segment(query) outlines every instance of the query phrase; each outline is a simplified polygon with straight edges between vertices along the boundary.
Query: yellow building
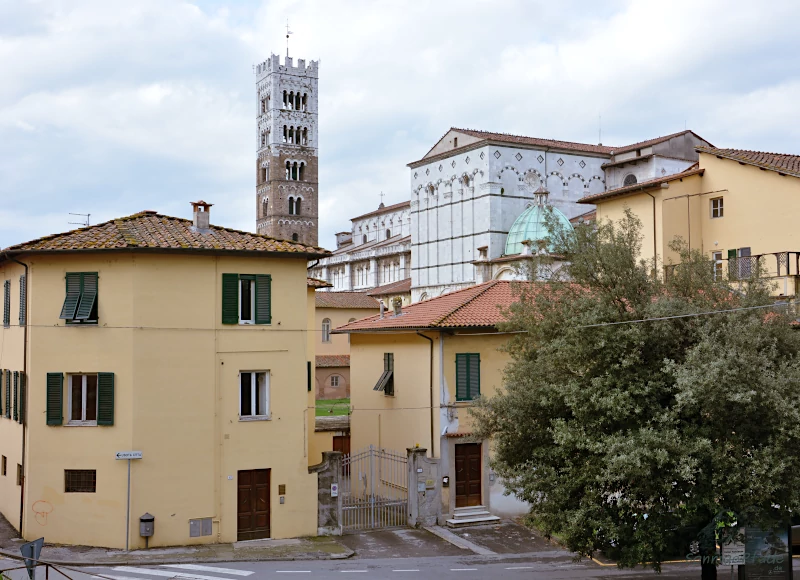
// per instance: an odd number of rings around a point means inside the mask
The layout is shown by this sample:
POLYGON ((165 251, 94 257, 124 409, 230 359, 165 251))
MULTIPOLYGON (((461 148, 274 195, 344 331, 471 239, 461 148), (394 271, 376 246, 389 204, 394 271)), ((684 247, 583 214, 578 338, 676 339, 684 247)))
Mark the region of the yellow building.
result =
POLYGON ((215 543, 267 537, 282 538, 316 534, 316 476, 308 473, 309 396, 314 342, 308 339, 311 305, 296 298, 307 294, 306 261, 328 254, 324 249, 209 225, 209 204, 197 201, 193 221, 147 212, 13 246, 2 252, 6 313, 19 310, 19 323, 5 319, 0 366, 11 379, 11 419, 0 419, 0 511, 28 539, 44 536, 48 542, 125 548, 145 547, 137 519, 146 512, 155 517, 151 546, 215 543), (130 461, 130 485, 128 489, 128 461, 116 459, 119 452, 141 452, 141 458, 130 461))
POLYGON ((619 220, 627 206, 643 221, 642 257, 648 259, 658 258, 668 268, 679 260, 668 244, 678 235, 693 249, 700 250, 715 262, 716 272, 736 280, 747 278, 757 262, 776 284, 775 293, 784 296, 798 296, 798 258, 800 254, 800 237, 796 232, 794 209, 800 209, 800 156, 698 146, 699 160, 697 164, 680 173, 585 197, 579 203, 597 204, 597 219, 619 220))
POLYGON ((497 324, 504 320, 501 310, 515 301, 511 281, 491 281, 405 307, 398 313, 391 311, 343 326, 333 332, 349 335, 351 342, 351 435, 353 452, 371 445, 404 453, 406 448, 418 446, 428 449, 428 456, 440 458, 440 475, 447 478, 448 485, 443 488, 442 513, 452 516, 467 508, 478 519, 489 521, 496 518, 485 512, 502 516, 518 515, 527 511, 526 505, 503 494, 504 488, 489 467, 490 443, 472 438, 472 421, 468 411, 476 397, 483 395, 491 397, 502 383, 503 371, 510 357, 499 350, 510 336, 497 330, 497 324))

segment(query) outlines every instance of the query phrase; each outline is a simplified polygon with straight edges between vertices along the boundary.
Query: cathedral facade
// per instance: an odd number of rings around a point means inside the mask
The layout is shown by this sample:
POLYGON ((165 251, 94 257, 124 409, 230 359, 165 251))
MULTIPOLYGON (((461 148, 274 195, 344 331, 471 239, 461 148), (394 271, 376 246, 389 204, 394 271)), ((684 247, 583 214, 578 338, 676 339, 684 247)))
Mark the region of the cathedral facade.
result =
POLYGON ((294 66, 293 59, 287 56, 282 66, 278 55, 271 55, 270 59, 259 64, 255 67, 257 91, 256 232, 280 239, 296 241, 313 246, 318 246, 318 65, 315 60, 307 63, 300 58, 294 66))

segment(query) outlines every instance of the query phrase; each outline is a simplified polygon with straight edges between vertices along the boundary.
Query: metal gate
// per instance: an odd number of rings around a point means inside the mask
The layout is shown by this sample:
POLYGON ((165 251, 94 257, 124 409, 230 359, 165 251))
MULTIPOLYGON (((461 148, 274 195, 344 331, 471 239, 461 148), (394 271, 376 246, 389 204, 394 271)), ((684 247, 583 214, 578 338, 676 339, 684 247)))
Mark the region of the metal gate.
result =
POLYGON ((405 526, 408 520, 408 491, 407 487, 408 471, 408 462, 407 455, 370 446, 367 448, 343 457, 342 466, 343 471, 340 488, 342 499, 342 526, 344 531, 352 531, 405 526))

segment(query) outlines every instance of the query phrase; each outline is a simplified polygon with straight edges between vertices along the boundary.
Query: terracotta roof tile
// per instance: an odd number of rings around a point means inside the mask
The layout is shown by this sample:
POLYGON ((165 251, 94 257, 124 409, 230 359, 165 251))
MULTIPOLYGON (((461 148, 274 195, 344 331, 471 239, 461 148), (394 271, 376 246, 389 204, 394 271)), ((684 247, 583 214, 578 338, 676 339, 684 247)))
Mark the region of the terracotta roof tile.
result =
POLYGON ((637 191, 654 187, 659 187, 661 183, 665 183, 676 180, 695 175, 703 175, 705 170, 699 168, 696 163, 691 166, 682 172, 661 177, 649 180, 632 185, 620 187, 584 197, 578 200, 577 203, 588 204, 593 204, 600 200, 603 200, 625 195, 637 191))
POLYGON ((297 254, 307 257, 323 257, 331 254, 327 250, 294 242, 280 240, 266 236, 212 225, 206 232, 195 231, 192 220, 183 219, 146 211, 95 225, 63 233, 51 235, 9 247, 4 250, 10 252, 64 252, 110 250, 170 250, 240 252, 256 252, 297 254))
POLYGON ((595 221, 596 219, 596 209, 592 209, 584 213, 574 217, 569 220, 572 225, 577 225, 581 223, 595 221))
POLYGON ((460 290, 404 307, 400 316, 395 316, 388 311, 382 319, 376 315, 337 328, 334 333, 385 331, 402 329, 494 327, 505 319, 501 310, 518 300, 511 286, 521 282, 499 281, 492 281, 460 290))
POLYGON ((658 144, 687 133, 691 133, 705 142, 707 141, 692 131, 690 130, 684 130, 675 133, 650 139, 614 149, 612 147, 614 155, 658 144))
POLYGON ((333 285, 325 281, 309 277, 307 277, 307 286, 313 288, 324 288, 333 287, 333 285))
POLYGON ((316 292, 316 308, 359 308, 377 310, 379 307, 379 302, 375 299, 362 292, 316 292))
POLYGON ((709 154, 728 159, 789 175, 800 177, 800 155, 794 155, 735 149, 721 149, 710 147, 695 147, 699 152, 709 154))
POLYGON ((350 355, 316 355, 315 360, 315 366, 318 368, 350 367, 350 355))
POLYGON ((599 145, 557 140, 553 139, 532 137, 468 129, 452 128, 452 130, 467 134, 471 136, 483 139, 518 144, 537 145, 577 151, 608 154, 615 149, 612 147, 599 145))
POLYGON ((380 286, 371 290, 366 293, 369 296, 381 296, 399 293, 408 293, 411 289, 411 278, 406 278, 406 279, 380 286))

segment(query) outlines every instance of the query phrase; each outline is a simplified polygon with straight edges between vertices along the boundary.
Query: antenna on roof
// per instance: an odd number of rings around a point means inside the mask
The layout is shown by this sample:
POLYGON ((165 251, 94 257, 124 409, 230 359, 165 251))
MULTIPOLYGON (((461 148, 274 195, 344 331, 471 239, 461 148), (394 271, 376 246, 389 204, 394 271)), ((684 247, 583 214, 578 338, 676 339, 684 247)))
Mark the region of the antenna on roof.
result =
POLYGON ((598 137, 599 137, 598 141, 598 145, 602 145, 602 118, 600 114, 598 116, 598 137))
POLYGON ((289 21, 287 17, 286 32, 287 52, 286 56, 289 57, 289 36, 294 33, 292 33, 289 29, 289 21))
POLYGON ((83 216, 84 221, 78 222, 68 222, 69 224, 74 225, 79 225, 83 227, 90 227, 90 215, 92 214, 88 214, 74 213, 70 212, 69 215, 83 216))

